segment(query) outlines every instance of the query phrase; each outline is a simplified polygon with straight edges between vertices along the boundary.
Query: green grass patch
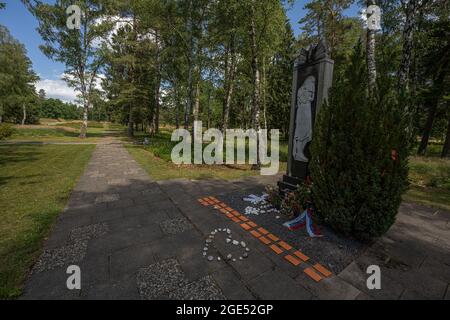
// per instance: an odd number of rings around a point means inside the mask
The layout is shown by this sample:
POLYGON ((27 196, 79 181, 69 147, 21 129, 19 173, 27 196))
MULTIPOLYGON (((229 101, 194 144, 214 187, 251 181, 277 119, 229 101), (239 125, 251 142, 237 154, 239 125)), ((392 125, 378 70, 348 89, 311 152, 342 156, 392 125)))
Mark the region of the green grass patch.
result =
MULTIPOLYGON (((172 130, 166 129, 161 129, 159 133, 152 136, 142 132, 136 132, 134 141, 142 142, 145 138, 149 138, 150 144, 146 148, 150 151, 156 156, 168 162, 171 162, 171 155, 172 149, 180 142, 175 142, 171 141, 172 130)), ((287 162, 288 156, 288 141, 280 141, 279 150, 279 158, 280 162, 287 162)), ((247 161, 249 152, 248 145, 248 141, 246 141, 246 147, 247 161)), ((226 145, 224 141, 224 151, 223 149, 224 159, 226 156, 226 145)), ((210 144, 204 141, 203 145, 203 149, 210 144)), ((234 153, 237 154, 237 147, 235 143, 235 148, 234 153)), ((192 158, 193 156, 193 150, 192 152, 192 158)), ((126 140, 130 141, 129 139, 126 140)))
POLYGON ((91 145, 46 145, 42 146, 8 145, 1 145, 0 150, 0 299, 10 299, 19 296, 21 292, 21 286, 30 268, 40 252, 44 238, 49 234, 51 228, 57 217, 62 211, 76 182, 81 175, 95 147, 91 145))
POLYGON ((80 130, 80 122, 69 122, 71 123, 58 124, 57 128, 50 125, 46 126, 17 126, 13 135, 9 140, 14 141, 31 141, 54 142, 82 142, 87 143, 91 142, 94 143, 100 141, 100 139, 112 134, 119 136, 123 134, 123 126, 113 126, 107 123, 90 122, 88 128, 87 138, 82 140, 79 138, 80 130))
POLYGON ((410 177, 411 188, 404 197, 405 200, 450 211, 450 160, 436 157, 421 157, 415 156, 410 158, 410 177))
MULTIPOLYGON (((134 141, 142 142, 145 138, 149 138, 150 143, 146 146, 127 146, 129 151, 154 179, 159 180, 163 180, 179 178, 198 179, 208 179, 215 178, 228 180, 239 179, 248 176, 260 175, 260 170, 251 170, 251 165, 184 165, 178 166, 173 164, 171 158, 172 149, 179 143, 171 141, 172 129, 162 128, 159 133, 152 136, 142 132, 136 132, 134 141)), ((284 171, 286 169, 287 153, 287 142, 280 142, 280 170, 284 171)), ((224 142, 224 159, 226 159, 226 147, 224 142)), ((248 159, 248 142, 246 147, 247 161, 248 159)), ((202 148, 204 148, 210 143, 204 143, 202 148)), ((129 138, 124 140, 132 141, 129 138)), ((194 157, 192 149, 192 159, 194 157)), ((236 154, 236 145, 235 147, 235 156, 236 154)))
MULTIPOLYGON (((165 180, 182 178, 199 180, 204 179, 219 179, 230 180, 239 179, 245 177, 259 175, 261 171, 257 170, 251 170, 250 165, 184 165, 178 166, 155 155, 152 151, 141 146, 126 145, 126 147, 129 152, 148 173, 154 180, 165 180)), ((280 171, 284 171, 286 167, 285 163, 280 163, 280 171)))
MULTIPOLYGON (((81 125, 81 122, 79 121, 72 121, 70 122, 65 122, 61 124, 62 126, 76 129, 80 129, 81 125)), ((102 129, 105 127, 103 123, 102 122, 92 121, 88 121, 88 128, 93 128, 102 129)))

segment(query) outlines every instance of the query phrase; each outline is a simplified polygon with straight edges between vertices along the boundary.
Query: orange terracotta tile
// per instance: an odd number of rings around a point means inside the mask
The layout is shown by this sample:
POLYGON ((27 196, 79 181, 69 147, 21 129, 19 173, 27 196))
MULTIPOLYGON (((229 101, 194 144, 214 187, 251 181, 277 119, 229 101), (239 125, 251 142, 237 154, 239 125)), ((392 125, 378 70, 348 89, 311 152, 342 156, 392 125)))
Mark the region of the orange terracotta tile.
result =
POLYGON ((247 231, 251 229, 251 227, 245 223, 242 223, 241 226, 243 229, 247 231))
POLYGON ((250 220, 246 218, 246 217, 242 215, 238 218, 241 220, 245 222, 248 222, 250 220))
POLYGON ((224 208, 230 212, 233 212, 234 210, 230 207, 229 207, 224 208))
POLYGON ((254 230, 250 232, 253 236, 257 238, 261 237, 261 234, 254 230))
POLYGON ((295 266, 299 266, 297 265, 301 264, 301 261, 300 260, 296 258, 291 255, 286 255, 284 258, 288 261, 295 266))
POLYGON ((282 249, 276 245, 274 244, 269 247, 275 252, 275 253, 279 255, 280 254, 283 252, 283 249, 282 249))
POLYGON ((294 254, 296 256, 302 260, 302 261, 307 262, 310 258, 301 252, 299 251, 295 251, 294 254))
POLYGON ((272 234, 268 234, 267 237, 270 239, 275 242, 279 240, 280 239, 272 234))
POLYGON ((226 216, 231 219, 235 218, 234 217, 231 213, 226 212, 226 216))
POLYGON ((306 268, 304 271, 307 275, 315 281, 318 282, 323 279, 322 278, 319 274, 318 274, 311 268, 306 268))
POLYGON ((227 217, 229 213, 227 212, 229 211, 227 211, 222 208, 223 209, 218 210, 222 213, 225 214, 227 214, 227 217))
POLYGON ((258 233, 259 232, 264 235, 267 235, 269 232, 265 229, 261 227, 258 229, 258 233))
POLYGON ((251 221, 247 223, 252 227, 255 228, 257 227, 257 224, 251 221))
POLYGON ((241 215, 240 213, 234 210, 231 212, 231 213, 238 217, 242 216, 241 215))
POLYGON ((241 222, 238 218, 234 217, 233 216, 232 221, 236 223, 240 223, 241 222))
POLYGON ((313 266, 314 268, 315 269, 320 272, 323 276, 328 277, 332 275, 332 273, 327 269, 320 264, 318 263, 313 266))
POLYGON ((291 250, 292 248, 292 246, 291 246, 285 242, 284 241, 280 241, 278 244, 283 248, 286 250, 291 250))
POLYGON ((260 241, 266 245, 268 245, 272 242, 270 240, 263 236, 262 235, 259 239, 260 241))
POLYGON ((226 208, 228 206, 224 203, 219 203, 218 205, 223 208, 226 208))

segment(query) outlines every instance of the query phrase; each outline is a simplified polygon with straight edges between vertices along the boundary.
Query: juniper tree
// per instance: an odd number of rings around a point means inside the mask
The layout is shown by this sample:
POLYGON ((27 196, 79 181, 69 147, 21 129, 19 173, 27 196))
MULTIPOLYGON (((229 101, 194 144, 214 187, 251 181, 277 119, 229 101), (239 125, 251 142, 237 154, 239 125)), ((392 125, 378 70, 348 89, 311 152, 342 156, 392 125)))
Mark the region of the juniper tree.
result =
POLYGON ((355 50, 344 74, 339 76, 332 89, 329 100, 321 109, 315 127, 315 136, 312 145, 312 159, 310 167, 313 184, 312 191, 319 218, 337 231, 363 239, 369 239, 383 235, 394 222, 401 201, 401 197, 407 186, 409 145, 408 128, 410 121, 404 115, 402 103, 397 99, 396 88, 396 79, 390 75, 382 75, 377 90, 370 96, 368 92, 367 68, 361 44, 355 50))

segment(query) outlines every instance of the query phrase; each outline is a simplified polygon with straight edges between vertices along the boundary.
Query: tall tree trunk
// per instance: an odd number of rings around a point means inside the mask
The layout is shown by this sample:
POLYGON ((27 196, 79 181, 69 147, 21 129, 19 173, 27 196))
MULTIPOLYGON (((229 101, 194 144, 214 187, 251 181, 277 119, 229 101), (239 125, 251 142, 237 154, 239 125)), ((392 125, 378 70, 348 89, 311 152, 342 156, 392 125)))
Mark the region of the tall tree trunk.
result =
MULTIPOLYGON (((418 151, 418 155, 425 155, 428 145, 429 140, 438 109, 441 102, 442 96, 445 88, 445 82, 446 72, 440 72, 437 77, 433 82, 433 88, 432 97, 433 97, 427 120, 422 138, 418 151)), ((447 66, 448 65, 444 65, 442 70, 446 70, 447 66)))
MULTIPOLYGON (((443 148, 442 152, 441 157, 444 158, 450 157, 450 113, 448 113, 448 124, 446 137, 443 148)), ((447 106, 450 107, 450 105, 447 106)))
POLYGON ((427 150, 428 145, 431 134, 432 129, 435 119, 437 111, 439 101, 437 98, 437 101, 432 103, 432 104, 429 110, 427 120, 424 129, 420 145, 419 144, 418 155, 425 155, 427 150))
POLYGON ((208 89, 208 93, 207 108, 207 129, 210 129, 211 125, 211 89, 208 89))
POLYGON ((199 120, 200 108, 200 81, 197 81, 196 85, 194 86, 196 87, 195 92, 194 111, 193 109, 194 117, 194 121, 198 121, 199 120))
POLYGON ((156 61, 156 65, 157 73, 156 77, 155 98, 155 106, 154 127, 155 133, 159 133, 160 108, 160 91, 162 75, 161 76, 160 45, 159 36, 157 32, 156 33, 155 40, 157 48, 156 61))
POLYGON ((418 10, 419 0, 409 0, 405 5, 405 21, 403 33, 403 50, 402 54, 401 63, 398 74, 398 81, 399 90, 408 90, 409 82, 409 77, 411 65, 411 61, 414 42, 414 31, 418 10))
POLYGON ((185 106, 184 119, 184 128, 187 130, 189 128, 190 118, 192 103, 192 76, 193 78, 192 71, 192 60, 188 62, 189 64, 188 69, 188 84, 187 88, 188 92, 187 93, 187 97, 185 106))
MULTIPOLYGON (((367 58, 368 80, 369 91, 370 95, 372 95, 376 87, 377 72, 376 65, 376 53, 375 55, 376 47, 376 30, 371 30, 369 27, 367 30, 367 58)), ((372 5, 376 5, 376 0, 367 0, 367 7, 372 5)))
POLYGON ((155 133, 159 133, 160 121, 160 79, 159 77, 159 82, 158 80, 155 96, 155 113, 153 121, 154 121, 154 125, 153 123, 155 133))
MULTIPOLYGON (((256 36, 256 29, 254 1, 253 0, 251 9, 252 13, 250 18, 251 20, 250 41, 251 45, 252 60, 251 62, 253 82, 253 106, 252 110, 253 116, 253 130, 254 128, 258 134, 260 130, 260 112, 261 108, 260 87, 260 74, 258 56, 258 52, 256 36)), ((257 152, 257 164, 253 166, 253 169, 260 169, 260 161, 259 152, 257 152)), ((259 150, 259 139, 257 139, 257 150, 259 150)))
POLYGON ((263 110, 264 125, 264 129, 267 129, 268 127, 267 116, 267 106, 266 86, 266 63, 264 58, 263 60, 263 67, 262 65, 263 71, 262 76, 262 80, 260 84, 261 87, 260 92, 262 92, 263 110))
POLYGON ((22 123, 21 121, 22 126, 24 126, 27 118, 26 106, 24 102, 23 107, 23 114, 22 123))
POLYGON ((190 37, 189 42, 188 68, 188 79, 187 90, 188 90, 185 108, 184 121, 184 129, 188 130, 190 122, 190 117, 192 110, 192 102, 193 82, 194 60, 194 43, 193 24, 193 20, 192 15, 193 7, 192 0, 190 0, 189 5, 189 15, 190 15, 188 23, 189 37, 190 37))
POLYGON ((78 136, 82 139, 85 139, 87 136, 88 121, 88 117, 89 103, 87 102, 86 101, 83 110, 83 119, 80 130, 80 136, 78 136))
POLYGON ((177 83, 174 83, 174 87, 175 89, 174 94, 175 92, 176 116, 176 129, 179 129, 180 125, 180 99, 178 87, 177 83))
POLYGON ((134 137, 134 131, 133 114, 133 109, 130 105, 129 110, 128 127, 128 132, 127 132, 129 137, 134 137))
POLYGON ((223 121, 222 126, 223 130, 228 129, 229 123, 229 117, 231 105, 232 97, 234 89, 234 83, 237 65, 236 60, 236 53, 234 47, 235 47, 234 42, 234 34, 230 41, 230 48, 228 54, 226 55, 225 72, 225 92, 223 104, 223 121))

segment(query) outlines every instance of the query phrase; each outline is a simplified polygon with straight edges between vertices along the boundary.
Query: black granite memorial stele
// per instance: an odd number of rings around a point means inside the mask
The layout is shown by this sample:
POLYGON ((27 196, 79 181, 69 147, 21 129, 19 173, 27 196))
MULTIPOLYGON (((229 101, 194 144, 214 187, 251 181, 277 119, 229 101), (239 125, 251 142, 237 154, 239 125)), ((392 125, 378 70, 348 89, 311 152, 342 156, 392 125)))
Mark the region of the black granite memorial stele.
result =
POLYGON ((283 180, 279 182, 280 190, 295 190, 297 186, 307 179, 308 175, 308 167, 311 155, 309 149, 310 144, 314 136, 314 126, 316 117, 323 102, 327 99, 329 90, 332 84, 334 64, 334 61, 329 58, 327 47, 324 41, 320 41, 317 45, 311 46, 307 49, 302 49, 295 62, 294 69, 292 103, 290 115, 290 123, 287 173, 283 176, 283 180))

